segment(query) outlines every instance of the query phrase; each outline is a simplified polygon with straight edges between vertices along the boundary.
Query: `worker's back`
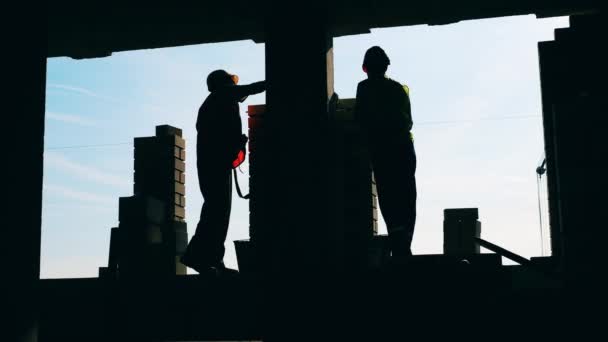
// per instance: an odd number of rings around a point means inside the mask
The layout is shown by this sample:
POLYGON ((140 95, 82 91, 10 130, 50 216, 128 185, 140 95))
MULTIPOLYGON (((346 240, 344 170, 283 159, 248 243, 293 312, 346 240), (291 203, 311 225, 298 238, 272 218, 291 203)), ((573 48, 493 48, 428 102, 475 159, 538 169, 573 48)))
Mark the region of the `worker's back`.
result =
POLYGON ((412 126, 411 111, 409 97, 401 84, 391 79, 384 77, 370 78, 360 82, 357 89, 357 99, 355 113, 357 119, 369 136, 370 142, 392 142, 404 139, 409 139, 412 126))
POLYGON ((231 162, 233 157, 233 153, 240 138, 242 133, 242 126, 239 111, 239 106, 237 101, 231 93, 228 88, 237 88, 233 86, 211 93, 203 103, 199 109, 196 127, 198 132, 197 147, 197 153, 200 160, 204 159, 210 162, 221 162, 225 166, 226 162, 231 162))

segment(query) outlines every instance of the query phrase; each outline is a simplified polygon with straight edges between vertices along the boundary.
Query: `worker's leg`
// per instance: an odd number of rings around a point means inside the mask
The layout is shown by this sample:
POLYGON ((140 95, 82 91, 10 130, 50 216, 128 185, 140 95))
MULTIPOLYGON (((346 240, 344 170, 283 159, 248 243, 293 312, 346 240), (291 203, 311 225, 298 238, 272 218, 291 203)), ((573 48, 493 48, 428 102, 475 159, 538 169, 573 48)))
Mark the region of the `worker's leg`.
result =
POLYGON ((231 207, 232 191, 232 181, 230 169, 221 169, 204 165, 198 164, 198 169, 199 183, 204 202, 202 208, 199 222, 194 235, 191 240, 185 255, 185 262, 187 266, 210 267, 216 267, 222 264, 225 250, 224 244, 227 234, 229 223, 231 207))
POLYGON ((393 149, 391 154, 384 150, 381 157, 375 157, 373 161, 374 173, 377 185, 379 206, 387 226, 393 256, 402 257, 411 255, 411 245, 416 219, 416 204, 417 194, 415 178, 416 158, 413 143, 409 141, 393 149))

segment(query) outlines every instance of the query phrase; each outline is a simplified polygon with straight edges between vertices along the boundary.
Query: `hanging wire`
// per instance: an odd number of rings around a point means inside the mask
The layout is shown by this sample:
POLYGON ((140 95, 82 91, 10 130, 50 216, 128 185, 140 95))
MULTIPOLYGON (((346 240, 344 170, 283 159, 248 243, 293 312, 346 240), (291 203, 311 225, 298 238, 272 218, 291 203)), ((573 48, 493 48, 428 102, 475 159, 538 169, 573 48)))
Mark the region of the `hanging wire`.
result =
POLYGON ((96 148, 103 147, 109 147, 127 145, 132 144, 132 142, 124 142, 120 143, 99 144, 91 145, 81 145, 63 146, 59 146, 44 148, 48 151, 53 150, 76 149, 96 148))
POLYGON ((537 195, 538 199, 539 221, 540 230, 541 252, 541 256, 545 256, 544 239, 544 226, 543 222, 542 201, 541 196, 542 176, 546 171, 545 165, 546 163, 546 158, 543 158, 541 165, 536 168, 537 180, 537 195))
MULTIPOLYGON (((536 118, 541 117, 537 115, 521 115, 519 116, 488 117, 484 118, 457 120, 437 121, 417 122, 415 126, 428 126, 450 124, 459 124, 479 122, 490 121, 495 121, 514 120, 536 118)), ((121 142, 119 143, 111 143, 101 144, 83 145, 61 146, 56 146, 45 148, 46 151, 55 150, 80 149, 110 147, 126 145, 132 144, 132 142, 121 142)))
POLYGON ((544 245, 543 222, 542 215, 541 194, 541 175, 537 173, 537 188, 538 202, 539 218, 541 249, 541 256, 544 256, 544 245))

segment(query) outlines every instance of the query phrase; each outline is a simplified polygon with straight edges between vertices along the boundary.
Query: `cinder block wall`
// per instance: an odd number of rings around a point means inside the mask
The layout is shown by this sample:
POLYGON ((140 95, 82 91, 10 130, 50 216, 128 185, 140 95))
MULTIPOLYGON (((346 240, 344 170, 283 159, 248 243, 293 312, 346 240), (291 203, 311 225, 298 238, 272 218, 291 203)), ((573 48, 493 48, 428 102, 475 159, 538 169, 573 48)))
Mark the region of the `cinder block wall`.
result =
POLYGON ((178 261, 187 246, 187 226, 185 220, 185 141, 182 137, 182 130, 168 125, 156 126, 156 136, 134 138, 134 195, 130 197, 122 197, 119 201, 119 226, 112 229, 109 262, 108 267, 100 269, 100 276, 134 277, 134 276, 186 274, 186 267, 178 261))
MULTIPOLYGON (((377 193, 370 166, 368 152, 366 147, 361 138, 359 128, 353 118, 354 99, 339 100, 333 119, 335 139, 335 145, 327 148, 333 148, 339 161, 338 170, 340 178, 341 194, 336 200, 336 208, 343 211, 344 231, 341 235, 342 243, 346 253, 346 260, 350 259, 349 254, 356 250, 363 251, 368 240, 378 233, 378 214, 377 193)), ((266 133, 264 125, 265 105, 248 106, 249 165, 250 209, 250 239, 253 243, 264 229, 268 221, 267 217, 273 213, 265 204, 267 199, 264 189, 266 183, 274 180, 268 178, 266 169, 272 167, 273 158, 266 153, 266 133)), ((285 189, 285 200, 289 200, 289 196, 297 196, 297 189, 285 189)), ((295 168, 297 166, 297 155, 293 155, 295 168)), ((301 140, 307 137, 293 137, 301 140)), ((325 196, 321 192, 318 196, 325 196)), ((286 222, 286 228, 290 222, 286 222)))

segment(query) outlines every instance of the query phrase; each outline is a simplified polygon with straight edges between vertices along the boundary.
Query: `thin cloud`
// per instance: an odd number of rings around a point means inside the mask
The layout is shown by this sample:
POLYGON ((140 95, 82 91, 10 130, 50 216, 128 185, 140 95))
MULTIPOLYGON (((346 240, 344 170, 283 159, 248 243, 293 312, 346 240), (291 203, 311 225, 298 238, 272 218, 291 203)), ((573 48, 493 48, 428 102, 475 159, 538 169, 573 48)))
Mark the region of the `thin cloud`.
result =
POLYGON ((89 166, 70 160, 60 153, 54 152, 47 152, 44 157, 47 166, 55 168, 61 171, 78 177, 96 182, 104 185, 115 186, 121 188, 127 188, 131 186, 130 180, 123 177, 111 174, 90 166, 89 166))
MULTIPOLYGON (((115 104, 127 105, 126 101, 121 101, 115 98, 99 94, 95 92, 85 88, 69 85, 64 84, 48 83, 47 87, 71 92, 91 97, 115 104)), ((167 111, 162 108, 154 105, 145 104, 140 107, 153 111, 165 113, 167 111)))
MULTIPOLYGON (((106 214, 112 212, 116 210, 116 204, 118 203, 118 199, 116 198, 113 204, 109 206, 99 205, 99 203, 94 203, 78 204, 61 202, 49 201, 45 201, 43 209, 44 215, 48 215, 50 214, 57 213, 59 216, 64 217, 63 212, 68 211, 93 212, 106 214)), ((93 194, 94 196, 102 197, 104 203, 110 199, 105 196, 100 196, 93 194)))
POLYGON ((106 205, 110 205, 115 204, 116 200, 115 198, 109 196, 105 196, 89 192, 75 190, 71 188, 59 185, 45 184, 43 187, 44 191, 66 198, 83 202, 93 203, 106 205))
POLYGON ((118 101, 110 97, 102 95, 92 91, 85 88, 70 85, 51 83, 46 85, 51 88, 63 90, 72 92, 87 96, 96 98, 111 102, 117 103, 118 101))
POLYGON ((47 112, 46 117, 52 120, 65 123, 78 125, 90 127, 98 125, 96 122, 87 118, 77 115, 66 114, 53 112, 47 112))

